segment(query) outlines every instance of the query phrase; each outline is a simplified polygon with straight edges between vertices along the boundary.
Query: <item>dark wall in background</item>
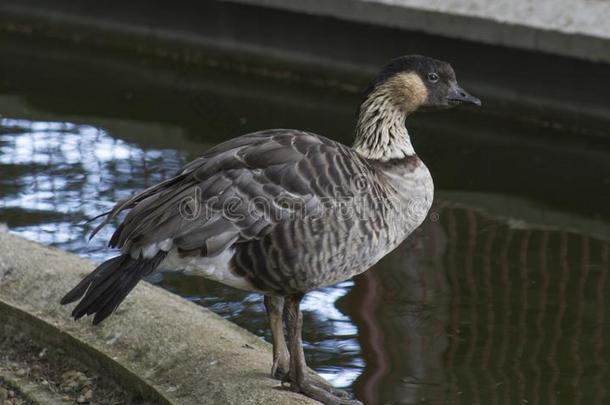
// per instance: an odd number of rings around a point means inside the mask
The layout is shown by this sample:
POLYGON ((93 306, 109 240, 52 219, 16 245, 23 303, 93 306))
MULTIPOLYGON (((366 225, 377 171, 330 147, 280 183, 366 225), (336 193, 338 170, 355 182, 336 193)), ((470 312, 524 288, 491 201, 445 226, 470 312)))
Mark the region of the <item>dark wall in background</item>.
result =
POLYGON ((43 0, 4 0, 0 6, 0 31, 51 35, 91 46, 132 51, 187 61, 192 64, 222 64, 264 75, 354 89, 362 86, 377 69, 390 58, 406 53, 420 53, 448 60, 454 65, 463 84, 486 101, 487 110, 495 113, 517 115, 524 119, 545 121, 595 131, 598 135, 607 136, 610 117, 610 104, 601 88, 607 81, 610 69, 608 65, 570 59, 393 29, 257 7, 214 1, 123 1, 84 2, 76 0, 59 0, 51 3, 43 0))

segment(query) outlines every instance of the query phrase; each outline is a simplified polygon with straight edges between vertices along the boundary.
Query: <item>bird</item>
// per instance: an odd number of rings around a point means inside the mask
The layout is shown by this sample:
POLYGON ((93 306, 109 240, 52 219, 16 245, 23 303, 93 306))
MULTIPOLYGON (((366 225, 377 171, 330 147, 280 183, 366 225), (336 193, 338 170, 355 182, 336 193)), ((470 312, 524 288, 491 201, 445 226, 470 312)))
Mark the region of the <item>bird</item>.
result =
POLYGON ((365 91, 358 109, 353 145, 349 146, 310 132, 291 129, 272 129, 246 134, 218 144, 182 168, 176 175, 131 196, 98 217, 106 217, 93 231, 91 237, 111 221, 124 216, 109 240, 109 247, 119 249, 118 255, 100 264, 60 300, 62 305, 78 301, 71 314, 76 319, 92 314, 95 325, 111 315, 141 279, 162 268, 188 272, 244 290, 262 293, 272 335, 273 355, 271 375, 289 384, 292 390, 328 405, 351 405, 360 403, 345 392, 308 374, 301 338, 303 319, 299 304, 308 292, 346 280, 367 270, 406 239, 425 220, 432 203, 435 187, 430 172, 415 152, 406 125, 407 118, 416 112, 442 110, 462 104, 481 106, 481 101, 461 88, 450 63, 419 55, 404 55, 387 63, 365 91))

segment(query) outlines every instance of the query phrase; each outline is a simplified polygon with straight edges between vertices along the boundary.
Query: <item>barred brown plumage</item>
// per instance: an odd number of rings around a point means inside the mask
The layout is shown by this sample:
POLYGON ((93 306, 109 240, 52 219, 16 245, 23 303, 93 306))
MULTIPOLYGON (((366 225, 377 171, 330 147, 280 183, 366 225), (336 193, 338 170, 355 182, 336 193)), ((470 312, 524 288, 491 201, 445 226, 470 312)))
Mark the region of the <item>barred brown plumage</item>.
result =
POLYGON ((95 313, 95 324, 111 314, 140 279, 160 266, 174 270, 188 271, 243 289, 262 292, 270 319, 274 349, 273 376, 291 381, 293 389, 327 404, 350 404, 358 403, 330 386, 306 378, 304 356, 300 338, 302 321, 299 304, 305 293, 349 278, 366 270, 403 241, 425 219, 433 197, 433 184, 429 171, 413 150, 405 124, 405 117, 420 109, 440 109, 461 103, 481 103, 461 89, 449 64, 422 56, 405 56, 391 61, 368 90, 360 107, 354 146, 349 147, 313 133, 288 129, 268 130, 245 135, 219 144, 183 168, 177 175, 116 204, 93 234, 126 209, 127 214, 112 236, 109 245, 121 249, 121 255, 103 263, 63 298, 62 305, 83 298, 72 313, 75 318, 95 313), (286 324, 289 344, 285 341, 282 318, 286 324), (440 80, 431 82, 426 79, 434 72, 440 80))

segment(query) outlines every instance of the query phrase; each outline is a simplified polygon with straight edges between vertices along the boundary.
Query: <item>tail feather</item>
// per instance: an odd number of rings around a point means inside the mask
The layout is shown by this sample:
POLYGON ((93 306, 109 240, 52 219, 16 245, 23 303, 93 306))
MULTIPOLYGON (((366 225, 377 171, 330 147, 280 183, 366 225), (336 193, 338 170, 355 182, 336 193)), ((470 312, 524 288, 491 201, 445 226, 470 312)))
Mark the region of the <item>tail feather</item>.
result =
POLYGON ((87 315, 95 314, 93 324, 99 323, 115 311, 121 303, 142 278, 152 273, 168 253, 160 250, 153 258, 149 259, 140 258, 134 259, 127 255, 118 256, 108 260, 100 265, 91 273, 84 278, 80 283, 64 296, 60 302, 63 305, 80 300, 72 312, 72 316, 77 319, 87 315))
POLYGON ((125 256, 117 256, 102 263, 93 271, 80 281, 78 285, 76 286, 61 299, 60 304, 65 305, 79 300, 96 280, 101 277, 105 279, 104 275, 106 274, 109 267, 115 267, 116 263, 124 260, 125 256))
POLYGON ((72 313, 76 320, 85 315, 90 315, 95 313, 101 308, 122 288, 124 279, 134 277, 138 281, 137 274, 130 269, 128 271, 122 270, 119 265, 114 274, 109 274, 106 278, 98 281, 98 283, 92 282, 87 292, 74 309, 72 313))
POLYGON ((126 281, 126 283, 123 288, 118 290, 113 294, 108 296, 104 301, 103 305, 100 306, 100 309, 95 312, 95 315, 93 320, 93 324, 97 324, 113 313, 117 309, 120 304, 126 297, 132 289, 136 286, 140 279, 132 278, 126 281))

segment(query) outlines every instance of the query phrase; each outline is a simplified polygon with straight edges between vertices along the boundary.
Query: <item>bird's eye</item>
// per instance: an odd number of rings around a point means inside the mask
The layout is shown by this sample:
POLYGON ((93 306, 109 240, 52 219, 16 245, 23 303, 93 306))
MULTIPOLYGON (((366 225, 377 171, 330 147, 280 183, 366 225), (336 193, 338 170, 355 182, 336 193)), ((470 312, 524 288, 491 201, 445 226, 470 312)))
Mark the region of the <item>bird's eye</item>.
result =
POLYGON ((434 73, 435 72, 430 72, 429 74, 428 72, 427 78, 429 82, 434 83, 438 82, 439 78, 438 74, 434 73))

